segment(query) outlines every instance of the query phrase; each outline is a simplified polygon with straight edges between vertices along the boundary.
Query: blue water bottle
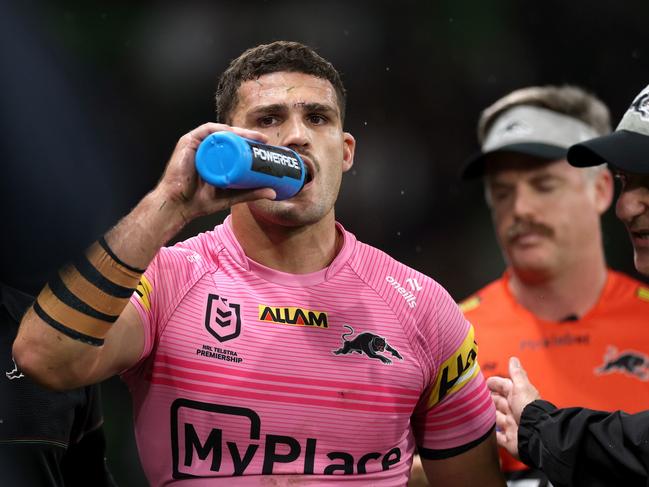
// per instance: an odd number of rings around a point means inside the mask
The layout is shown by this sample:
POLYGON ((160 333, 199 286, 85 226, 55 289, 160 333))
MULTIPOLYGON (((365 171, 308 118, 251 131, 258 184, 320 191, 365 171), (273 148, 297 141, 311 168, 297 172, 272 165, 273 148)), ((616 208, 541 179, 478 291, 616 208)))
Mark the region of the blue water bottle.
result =
POLYGON ((307 177, 307 169, 299 155, 294 151, 285 147, 272 146, 239 136, 231 132, 224 131, 211 134, 202 141, 198 148, 195 159, 197 171, 205 182, 221 188, 247 189, 269 187, 276 191, 276 200, 283 200, 293 197, 301 190, 307 177))

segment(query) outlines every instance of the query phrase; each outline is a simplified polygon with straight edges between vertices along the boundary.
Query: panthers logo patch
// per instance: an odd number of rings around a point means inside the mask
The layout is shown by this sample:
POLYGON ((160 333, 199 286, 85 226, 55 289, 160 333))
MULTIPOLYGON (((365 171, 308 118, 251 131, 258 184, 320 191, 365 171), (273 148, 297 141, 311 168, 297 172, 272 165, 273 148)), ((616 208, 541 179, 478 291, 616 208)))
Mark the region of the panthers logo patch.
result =
POLYGON ((369 332, 364 332, 359 334, 350 341, 345 338, 355 333, 353 328, 348 325, 342 325, 350 331, 342 335, 343 344, 341 348, 333 351, 335 355, 354 353, 364 354, 370 358, 379 360, 384 364, 388 365, 392 364, 392 359, 380 354, 388 351, 391 355, 399 360, 404 360, 399 352, 388 344, 385 338, 379 335, 369 332))
POLYGON ((617 348, 613 346, 609 346, 604 357, 604 363, 595 369, 596 375, 602 375, 614 373, 621 373, 635 377, 642 381, 649 381, 649 357, 639 351, 629 350, 618 352, 617 348))

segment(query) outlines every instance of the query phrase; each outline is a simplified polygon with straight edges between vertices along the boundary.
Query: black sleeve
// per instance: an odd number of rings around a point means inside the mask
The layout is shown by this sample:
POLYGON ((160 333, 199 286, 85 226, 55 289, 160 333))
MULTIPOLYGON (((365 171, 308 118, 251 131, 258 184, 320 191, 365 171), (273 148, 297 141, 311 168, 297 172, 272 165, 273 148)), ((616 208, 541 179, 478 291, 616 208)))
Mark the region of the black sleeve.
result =
POLYGON ((649 411, 631 415, 620 411, 612 413, 578 408, 558 409, 549 402, 538 400, 527 405, 521 417, 518 435, 519 454, 523 462, 544 472, 555 487, 572 486, 600 486, 621 485, 628 486, 647 486, 649 467, 649 411))
POLYGON ((101 406, 100 386, 97 384, 84 387, 85 402, 77 407, 74 423, 72 427, 70 443, 61 465, 66 487, 81 487, 90 485, 98 487, 112 487, 116 485, 107 467, 105 455, 106 445, 103 427, 103 416, 101 406))

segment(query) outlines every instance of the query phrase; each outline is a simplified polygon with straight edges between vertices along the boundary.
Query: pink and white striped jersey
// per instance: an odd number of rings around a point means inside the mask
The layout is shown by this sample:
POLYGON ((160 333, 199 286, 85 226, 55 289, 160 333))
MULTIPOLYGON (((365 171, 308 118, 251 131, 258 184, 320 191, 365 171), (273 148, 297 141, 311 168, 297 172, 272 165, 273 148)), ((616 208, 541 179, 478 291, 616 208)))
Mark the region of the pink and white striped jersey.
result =
POLYGON ((123 374, 133 396, 136 437, 143 467, 151 484, 214 485, 215 480, 227 478, 227 485, 344 485, 403 486, 407 482, 415 444, 424 458, 445 458, 467 450, 484 439, 494 427, 495 411, 476 359, 477 350, 472 329, 446 291, 432 279, 392 259, 384 253, 359 241, 338 224, 345 243, 330 267, 311 274, 295 275, 274 271, 248 259, 234 237, 229 218, 213 230, 161 251, 147 270, 132 300, 144 325, 145 347, 140 363, 123 374))

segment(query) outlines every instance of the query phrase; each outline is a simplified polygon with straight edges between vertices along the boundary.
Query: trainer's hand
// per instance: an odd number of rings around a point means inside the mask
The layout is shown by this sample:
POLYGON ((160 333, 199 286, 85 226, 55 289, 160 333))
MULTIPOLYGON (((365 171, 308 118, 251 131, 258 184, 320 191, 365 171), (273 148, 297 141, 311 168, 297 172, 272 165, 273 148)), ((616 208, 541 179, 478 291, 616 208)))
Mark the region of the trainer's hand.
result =
POLYGON ((203 181, 198 174, 195 168, 195 157, 197 149, 202 140, 212 133, 220 131, 230 131, 244 137, 267 142, 267 135, 252 130, 215 123, 206 123, 194 129, 180 138, 170 159, 163 175, 154 191, 162 203, 173 205, 177 210, 184 224, 200 216, 214 213, 228 208, 234 204, 257 199, 274 199, 276 195, 274 190, 267 188, 248 190, 230 190, 217 188, 203 181))
POLYGON ((538 391, 529 380, 525 371, 516 357, 511 357, 509 363, 510 379, 498 377, 491 377, 487 379, 487 384, 491 392, 496 408, 496 419, 497 431, 496 435, 499 446, 504 447, 514 458, 519 458, 518 451, 518 427, 523 409, 531 402, 540 398, 538 391))

